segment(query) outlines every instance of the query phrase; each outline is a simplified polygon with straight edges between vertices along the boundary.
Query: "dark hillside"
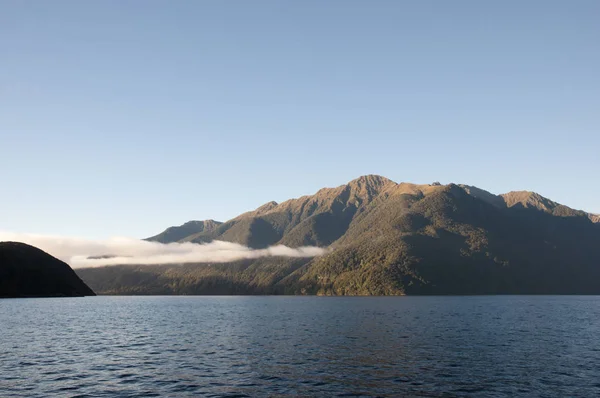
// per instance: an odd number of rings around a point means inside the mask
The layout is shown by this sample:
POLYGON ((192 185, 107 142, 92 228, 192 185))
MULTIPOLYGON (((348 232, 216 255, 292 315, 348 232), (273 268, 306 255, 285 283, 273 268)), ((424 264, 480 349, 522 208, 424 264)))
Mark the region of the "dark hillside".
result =
POLYGON ((19 242, 0 242, 0 297, 59 297, 92 296, 96 294, 86 285, 68 265, 37 248, 19 242))

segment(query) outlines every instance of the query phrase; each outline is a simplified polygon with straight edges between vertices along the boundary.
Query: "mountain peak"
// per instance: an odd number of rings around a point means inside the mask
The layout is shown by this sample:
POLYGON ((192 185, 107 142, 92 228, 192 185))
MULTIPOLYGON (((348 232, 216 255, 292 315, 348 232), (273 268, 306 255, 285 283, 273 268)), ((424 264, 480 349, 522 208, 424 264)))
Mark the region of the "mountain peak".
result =
POLYGON ((527 208, 536 208, 543 211, 550 212, 559 204, 552 201, 535 192, 527 191, 512 191, 508 193, 500 195, 504 200, 507 207, 520 206, 527 208))
POLYGON ((505 200, 502 196, 493 194, 487 191, 477 187, 463 184, 458 185, 463 188, 468 194, 474 197, 482 200, 488 203, 500 208, 504 208, 507 206, 505 200))
POLYGON ((378 195, 385 187, 393 185, 396 186, 396 183, 384 177, 377 175, 365 175, 351 181, 346 185, 357 197, 369 200, 378 195))
POLYGON ((357 178, 349 182, 347 185, 352 186, 378 187, 380 187, 391 183, 396 184, 393 181, 383 176, 370 174, 371 175, 364 175, 357 178))
POLYGON ((205 230, 221 224, 221 222, 213 220, 214 219, 209 219, 205 220, 193 220, 186 222, 180 226, 176 226, 168 228, 167 230, 170 230, 184 227, 195 228, 199 228, 205 230))
POLYGON ((201 221, 197 220, 189 221, 179 226, 168 227, 166 230, 159 234, 146 239, 144 240, 164 243, 169 243, 176 242, 188 236, 202 232, 210 232, 219 227, 223 223, 210 219, 201 221))
POLYGON ((262 205, 255 210, 256 213, 261 213, 266 212, 278 206, 278 203, 275 201, 271 201, 262 205))
MULTIPOLYGON (((185 223, 180 226, 197 226, 202 225, 204 226, 208 224, 211 224, 220 223, 212 219, 208 219, 206 220, 192 220, 185 223)), ((173 228, 178 228, 176 227, 170 227, 173 228)))

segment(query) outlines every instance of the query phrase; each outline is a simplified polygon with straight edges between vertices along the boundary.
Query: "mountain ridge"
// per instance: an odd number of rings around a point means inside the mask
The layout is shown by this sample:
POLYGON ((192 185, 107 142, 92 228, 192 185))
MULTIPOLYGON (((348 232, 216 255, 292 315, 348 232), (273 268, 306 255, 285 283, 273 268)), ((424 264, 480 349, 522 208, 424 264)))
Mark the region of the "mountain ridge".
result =
POLYGON ((216 221, 211 219, 199 221, 195 220, 189 221, 179 226, 175 226, 169 227, 162 232, 144 240, 162 243, 174 243, 192 235, 204 232, 210 232, 216 229, 223 222, 216 221))
MULTIPOLYGON (((218 225, 215 229, 198 232, 177 241, 199 243, 222 240, 257 248, 279 245, 292 247, 317 246, 330 248, 325 255, 310 259, 271 258, 225 264, 190 264, 182 269, 173 266, 155 267, 118 267, 124 274, 145 275, 159 284, 150 291, 165 294, 202 294, 208 292, 229 292, 233 294, 303 294, 352 295, 424 294, 577 293, 600 293, 600 285, 590 282, 600 278, 600 223, 594 223, 590 213, 572 209, 533 192, 517 191, 496 195, 479 188, 461 184, 425 184, 397 183, 381 176, 367 175, 337 187, 320 189, 316 193, 278 203, 270 202, 218 225)), ((140 294, 149 291, 144 286, 107 280, 109 274, 120 279, 115 270, 79 270, 83 278, 102 291, 140 294)))
MULTIPOLYGON (((600 215, 573 209, 548 199, 537 193, 529 191, 511 191, 507 193, 496 195, 480 188, 463 184, 457 184, 451 183, 444 185, 438 183, 428 184, 418 184, 403 182, 397 183, 385 177, 371 174, 361 176, 347 183, 336 187, 322 188, 312 195, 305 195, 279 203, 272 201, 266 203, 253 210, 241 214, 225 222, 211 220, 199 221, 190 221, 179 226, 170 227, 161 233, 145 240, 163 243, 185 242, 202 243, 221 238, 239 243, 253 243, 252 239, 237 239, 236 229, 243 228, 260 228, 260 225, 252 224, 249 219, 266 217, 270 215, 275 218, 278 213, 291 214, 295 213, 300 221, 309 217, 320 210, 328 211, 335 205, 348 207, 349 203, 359 208, 363 203, 370 204, 380 193, 387 197, 395 195, 410 194, 423 196, 447 186, 457 186, 465 190, 469 195, 483 200, 498 207, 507 207, 520 206, 548 212, 556 211, 566 213, 584 215, 594 222, 600 223, 600 215), (186 228, 194 231, 184 236, 186 228), (210 223, 210 227, 204 227, 204 223, 210 223), (237 228, 233 231, 226 232, 231 228, 237 228)), ((274 234, 269 240, 271 244, 284 243, 273 239, 278 236, 282 237, 289 225, 285 222, 287 226, 282 233, 274 234)), ((256 248, 264 248, 266 244, 259 244, 256 248)), ((297 223, 293 220, 289 220, 294 227, 297 223)))

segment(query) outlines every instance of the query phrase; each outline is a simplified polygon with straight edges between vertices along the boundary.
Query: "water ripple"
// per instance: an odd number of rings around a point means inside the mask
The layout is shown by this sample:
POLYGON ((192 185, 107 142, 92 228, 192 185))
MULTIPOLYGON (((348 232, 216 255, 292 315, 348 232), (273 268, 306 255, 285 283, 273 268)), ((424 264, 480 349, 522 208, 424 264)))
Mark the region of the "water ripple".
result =
POLYGON ((311 297, 101 297, 78 299, 29 299, 0 301, 0 397, 43 397, 47 396, 96 397, 198 396, 215 397, 290 397, 294 396, 385 397, 405 396, 446 397, 556 396, 587 397, 600 395, 600 315, 600 297, 502 297, 321 298, 311 297))

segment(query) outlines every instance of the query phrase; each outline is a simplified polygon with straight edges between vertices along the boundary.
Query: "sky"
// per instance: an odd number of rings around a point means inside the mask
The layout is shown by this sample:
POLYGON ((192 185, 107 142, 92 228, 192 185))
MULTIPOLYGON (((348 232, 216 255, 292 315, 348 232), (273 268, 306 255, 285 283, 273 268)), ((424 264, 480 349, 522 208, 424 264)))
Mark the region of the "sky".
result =
POLYGON ((0 0, 0 230, 100 239, 112 236, 146 237, 192 219, 226 220, 271 200, 280 201, 337 186, 364 174, 380 174, 398 182, 431 183, 468 183, 498 194, 514 190, 531 190, 574 208, 600 213, 600 27, 599 1, 426 1, 316 1, 152 1, 62 1, 0 0))

